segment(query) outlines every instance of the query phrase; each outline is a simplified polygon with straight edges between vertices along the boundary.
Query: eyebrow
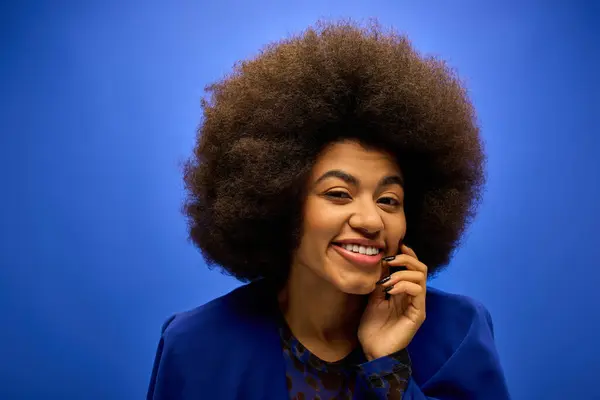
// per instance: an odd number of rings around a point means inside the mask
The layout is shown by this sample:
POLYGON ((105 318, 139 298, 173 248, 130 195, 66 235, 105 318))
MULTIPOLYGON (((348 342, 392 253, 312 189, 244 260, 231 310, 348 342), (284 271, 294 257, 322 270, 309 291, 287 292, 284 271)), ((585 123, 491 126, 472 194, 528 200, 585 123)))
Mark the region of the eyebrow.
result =
MULTIPOLYGON (((342 180, 348 184, 355 186, 360 186, 360 182, 359 179, 350 174, 340 170, 330 170, 323 174, 316 180, 315 185, 328 178, 337 178, 342 180)), ((385 177, 380 180, 377 186, 378 187, 388 186, 396 184, 404 188, 404 181, 400 175, 391 175, 385 177)))

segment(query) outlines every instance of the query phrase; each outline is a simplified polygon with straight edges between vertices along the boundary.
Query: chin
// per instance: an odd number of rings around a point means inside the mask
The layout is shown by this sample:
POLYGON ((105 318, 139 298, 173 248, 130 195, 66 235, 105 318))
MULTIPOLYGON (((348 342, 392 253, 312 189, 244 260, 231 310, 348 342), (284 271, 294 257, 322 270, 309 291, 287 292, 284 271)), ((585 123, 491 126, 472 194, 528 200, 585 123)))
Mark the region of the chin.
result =
POLYGON ((335 281, 335 286, 342 292, 347 294, 356 295, 369 295, 376 287, 376 280, 364 277, 361 279, 342 279, 336 283, 335 281))

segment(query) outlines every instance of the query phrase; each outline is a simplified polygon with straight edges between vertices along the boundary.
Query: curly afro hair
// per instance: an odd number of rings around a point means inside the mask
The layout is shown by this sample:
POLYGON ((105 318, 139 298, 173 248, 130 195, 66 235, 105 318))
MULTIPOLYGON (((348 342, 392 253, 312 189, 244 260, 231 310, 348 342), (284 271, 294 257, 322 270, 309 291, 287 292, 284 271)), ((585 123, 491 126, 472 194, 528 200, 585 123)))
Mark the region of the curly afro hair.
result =
POLYGON ((193 155, 186 164, 184 178, 188 196, 183 207, 188 220, 191 240, 199 247, 209 267, 220 266, 224 272, 246 282, 261 278, 283 280, 287 275, 294 251, 299 244, 304 193, 311 168, 322 149, 330 143, 347 139, 356 140, 368 147, 381 149, 394 154, 405 178, 405 212, 408 230, 405 240, 428 267, 431 276, 447 265, 479 203, 485 179, 484 172, 485 157, 474 110, 458 77, 444 62, 434 57, 420 55, 405 36, 382 28, 376 23, 363 27, 353 21, 321 22, 300 34, 266 46, 255 58, 238 63, 231 74, 206 88, 207 95, 202 101, 203 119, 198 129, 198 139, 193 155))

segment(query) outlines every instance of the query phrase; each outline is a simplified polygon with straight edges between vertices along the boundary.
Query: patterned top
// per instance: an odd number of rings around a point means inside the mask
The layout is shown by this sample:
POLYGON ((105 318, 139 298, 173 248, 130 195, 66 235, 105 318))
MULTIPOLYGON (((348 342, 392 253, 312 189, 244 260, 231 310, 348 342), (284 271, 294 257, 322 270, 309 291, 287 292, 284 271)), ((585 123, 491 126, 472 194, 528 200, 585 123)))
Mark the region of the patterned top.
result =
POLYGON ((295 338, 284 321, 280 328, 280 333, 285 361, 288 392, 290 400, 302 400, 317 399, 321 400, 340 399, 388 399, 401 400, 411 374, 411 365, 407 350, 403 350, 385 357, 367 361, 362 349, 357 348, 342 360, 335 362, 326 362, 314 355, 295 338))

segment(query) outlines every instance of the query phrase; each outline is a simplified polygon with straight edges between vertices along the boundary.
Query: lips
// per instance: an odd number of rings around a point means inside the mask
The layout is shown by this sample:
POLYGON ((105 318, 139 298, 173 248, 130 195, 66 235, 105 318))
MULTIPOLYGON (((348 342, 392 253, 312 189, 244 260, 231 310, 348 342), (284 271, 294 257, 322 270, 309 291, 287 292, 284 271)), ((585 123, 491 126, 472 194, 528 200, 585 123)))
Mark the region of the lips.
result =
POLYGON ((381 260, 383 256, 383 252, 380 251, 377 255, 369 255, 357 253, 348 250, 344 248, 337 244, 333 243, 332 246, 341 256, 351 263, 360 267, 369 268, 375 267, 381 260))

